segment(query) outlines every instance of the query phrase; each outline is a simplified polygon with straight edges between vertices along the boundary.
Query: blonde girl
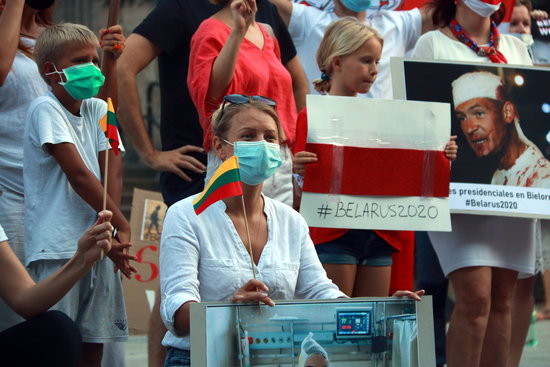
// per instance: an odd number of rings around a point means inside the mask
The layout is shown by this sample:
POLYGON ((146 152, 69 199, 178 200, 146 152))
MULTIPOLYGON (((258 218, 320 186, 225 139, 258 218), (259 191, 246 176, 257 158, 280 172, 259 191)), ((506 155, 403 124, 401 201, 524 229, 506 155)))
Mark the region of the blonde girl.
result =
MULTIPOLYGON (((403 243, 411 243, 413 232, 400 231, 348 230, 310 227, 310 233, 320 259, 328 275, 343 292, 352 297, 373 296, 385 296, 389 294, 392 259, 392 253, 400 250, 403 243)), ((352 17, 345 17, 334 22, 327 29, 317 53, 317 61, 321 74, 321 78, 313 82, 316 90, 321 93, 333 96, 342 96, 355 97, 359 93, 367 93, 376 80, 378 73, 378 66, 383 46, 383 39, 376 30, 352 17)), ((301 192, 300 183, 304 173, 304 165, 319 161, 314 153, 305 151, 305 146, 307 135, 307 114, 305 108, 299 115, 297 125, 297 138, 293 162, 296 185, 295 205, 299 203, 301 192)), ((456 145, 452 139, 446 148, 447 157, 453 160, 456 155, 456 145)))

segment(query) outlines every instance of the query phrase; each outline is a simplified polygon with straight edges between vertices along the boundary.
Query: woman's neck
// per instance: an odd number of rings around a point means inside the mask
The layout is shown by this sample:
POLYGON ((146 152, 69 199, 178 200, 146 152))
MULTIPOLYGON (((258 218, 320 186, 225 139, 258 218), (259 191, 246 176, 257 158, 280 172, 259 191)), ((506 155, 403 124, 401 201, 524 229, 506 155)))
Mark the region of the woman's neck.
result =
POLYGON ((262 185, 263 184, 251 186, 243 183, 242 185, 243 195, 227 198, 223 200, 227 207, 226 212, 233 215, 244 216, 243 207, 243 201, 247 217, 249 218, 263 212, 263 199, 261 195, 262 185))
POLYGON ((27 6, 25 6, 23 10, 21 24, 21 28, 20 32, 24 35, 29 36, 35 38, 41 33, 42 27, 36 21, 38 11, 27 6))
POLYGON ((458 3, 455 16, 456 20, 473 41, 480 45, 486 44, 490 42, 491 22, 490 17, 481 17, 462 3, 458 3))

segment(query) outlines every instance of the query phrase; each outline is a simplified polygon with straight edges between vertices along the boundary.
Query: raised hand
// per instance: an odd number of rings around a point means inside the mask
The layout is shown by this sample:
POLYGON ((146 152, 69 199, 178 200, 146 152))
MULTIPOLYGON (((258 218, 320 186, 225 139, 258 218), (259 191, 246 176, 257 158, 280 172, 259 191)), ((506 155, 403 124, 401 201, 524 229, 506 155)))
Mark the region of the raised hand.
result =
POLYGON ((122 27, 119 25, 115 25, 106 29, 100 29, 100 45, 103 51, 111 53, 116 60, 121 55, 124 49, 126 39, 125 38, 122 27))
POLYGON ((257 10, 256 0, 236 0, 231 3, 231 9, 232 17, 234 24, 234 29, 240 32, 244 36, 250 26, 254 22, 257 10))

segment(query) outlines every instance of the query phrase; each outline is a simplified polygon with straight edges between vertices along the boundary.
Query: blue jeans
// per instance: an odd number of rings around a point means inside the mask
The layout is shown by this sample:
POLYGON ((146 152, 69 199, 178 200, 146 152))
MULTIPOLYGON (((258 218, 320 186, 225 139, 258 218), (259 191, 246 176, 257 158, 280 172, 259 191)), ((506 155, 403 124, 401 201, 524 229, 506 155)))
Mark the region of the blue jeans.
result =
POLYGON ((167 352, 166 359, 163 367, 190 367, 191 360, 190 357, 190 351, 171 347, 168 347, 167 352))

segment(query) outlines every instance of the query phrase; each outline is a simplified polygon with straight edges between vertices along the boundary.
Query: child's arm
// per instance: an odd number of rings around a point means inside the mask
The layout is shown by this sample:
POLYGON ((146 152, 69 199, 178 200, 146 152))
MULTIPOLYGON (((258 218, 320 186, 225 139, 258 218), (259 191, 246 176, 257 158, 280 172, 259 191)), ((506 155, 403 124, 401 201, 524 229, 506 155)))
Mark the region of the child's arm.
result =
POLYGON ((301 151, 296 153, 293 157, 293 174, 297 175, 300 179, 296 178, 293 180, 294 184, 294 199, 293 197, 294 206, 293 204, 294 209, 299 211, 300 204, 302 192, 302 187, 299 180, 303 183, 303 178, 305 170, 305 165, 312 163, 317 162, 318 159, 315 153, 305 151, 301 151))
MULTIPOLYGON (((88 169, 74 145, 70 143, 63 143, 59 144, 45 144, 49 152, 56 160, 66 175, 69 182, 77 194, 98 212, 102 210, 103 202, 103 187, 101 183, 92 172, 88 169)), ((111 197, 107 194, 107 209, 113 212, 112 223, 117 230, 117 236, 122 244, 127 244, 130 240, 130 228, 129 224, 111 197)), ((125 276, 130 277, 132 272, 137 272, 134 268, 129 265, 128 260, 135 260, 135 256, 120 253, 114 246, 113 250, 108 254, 125 276), (116 259, 111 256, 114 250, 117 254, 116 259)))

